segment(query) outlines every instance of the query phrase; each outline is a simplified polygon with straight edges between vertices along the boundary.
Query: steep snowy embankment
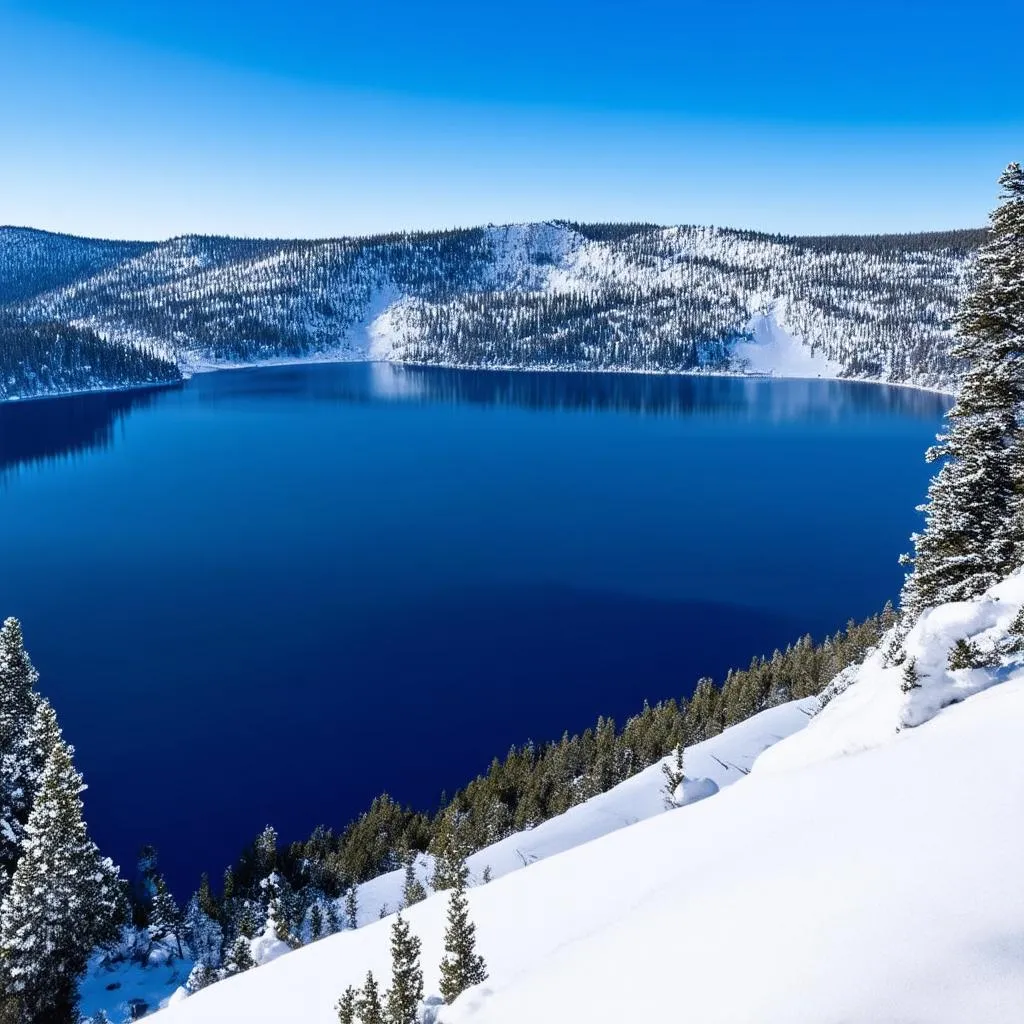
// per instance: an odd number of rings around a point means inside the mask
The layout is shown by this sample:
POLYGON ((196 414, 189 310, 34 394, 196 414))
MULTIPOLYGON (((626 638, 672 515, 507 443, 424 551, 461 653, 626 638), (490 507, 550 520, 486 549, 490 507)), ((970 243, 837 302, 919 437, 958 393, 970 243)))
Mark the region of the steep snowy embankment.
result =
MULTIPOLYGON (((1024 712, 1024 669, 1012 623, 1024 601, 1024 577, 1016 577, 972 603, 944 606, 924 618, 906 639, 906 654, 919 666, 921 687, 903 694, 901 666, 883 666, 880 652, 844 678, 846 686, 805 729, 771 747, 748 777, 696 805, 662 812, 654 804, 656 769, 577 810, 573 847, 471 890, 470 904, 491 979, 438 1014, 441 1022, 662 1022, 684 1015, 707 1022, 947 1022, 1024 1020, 1024 820, 1024 760, 1018 755, 1024 712), (951 645, 971 636, 990 667, 950 671, 945 667, 951 645), (617 829, 586 842, 600 806, 617 829)), ((331 937, 199 993, 164 1012, 167 1024, 203 1024, 233 1020, 332 1024, 334 999, 347 984, 359 984, 368 968, 388 982, 390 929, 385 921, 331 937)), ((422 940, 427 993, 437 993, 446 900, 436 895, 406 913, 422 940)), ((787 705, 744 724, 759 741, 741 744, 746 756, 768 737, 758 721, 792 733, 804 711, 787 705)), ((744 768, 736 749, 715 769, 696 747, 689 754, 688 770, 729 779, 729 759, 744 768)), ((563 847, 557 835, 548 851, 540 827, 518 840, 550 854, 563 847)), ((732 729, 717 741, 732 743, 741 733, 732 729)))

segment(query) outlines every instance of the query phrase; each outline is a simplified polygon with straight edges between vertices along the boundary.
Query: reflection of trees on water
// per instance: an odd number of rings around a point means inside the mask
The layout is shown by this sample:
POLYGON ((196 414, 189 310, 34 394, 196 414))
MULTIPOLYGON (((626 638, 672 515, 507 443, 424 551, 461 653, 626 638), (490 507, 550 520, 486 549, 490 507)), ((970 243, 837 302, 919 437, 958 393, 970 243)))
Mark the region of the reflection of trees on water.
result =
POLYGON ((947 397, 931 392, 850 381, 751 378, 696 375, 658 375, 618 373, 469 370, 453 371, 429 367, 374 364, 370 370, 374 396, 435 402, 517 406, 534 409, 569 409, 683 416, 696 414, 773 420, 838 418, 851 413, 900 414, 933 419, 941 417, 951 403, 947 397))
MULTIPOLYGON (((719 417, 771 421, 836 419, 851 415, 900 415, 938 420, 950 405, 950 399, 934 393, 862 382, 616 373, 460 370, 380 363, 280 366, 202 375, 184 386, 183 399, 211 403, 289 399, 365 404, 386 401, 438 404, 515 407, 536 410, 614 411, 645 415, 719 417)), ((168 389, 146 389, 0 404, 0 474, 21 466, 65 458, 109 446, 116 440, 116 429, 132 411, 152 406, 168 389)))
POLYGON ((357 403, 388 401, 516 407, 540 410, 614 411, 675 416, 699 415, 767 420, 836 419, 853 413, 906 415, 938 420, 949 406, 949 398, 932 392, 851 381, 599 372, 454 369, 382 363, 355 363, 314 366, 298 365, 235 371, 198 380, 200 401, 217 402, 279 397, 357 403))
POLYGON ((108 448, 114 442, 117 428, 133 410, 152 405, 165 389, 148 388, 141 390, 83 394, 74 396, 0 404, 0 474, 7 474, 24 466, 61 460, 93 450, 108 448))

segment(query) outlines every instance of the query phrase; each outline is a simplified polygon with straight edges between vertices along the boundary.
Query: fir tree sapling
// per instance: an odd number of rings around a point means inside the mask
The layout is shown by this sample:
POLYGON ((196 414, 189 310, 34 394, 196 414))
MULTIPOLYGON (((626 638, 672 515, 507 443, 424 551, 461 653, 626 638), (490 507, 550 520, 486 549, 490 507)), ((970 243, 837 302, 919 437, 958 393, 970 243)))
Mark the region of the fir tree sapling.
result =
POLYGON ((445 937, 445 953, 441 963, 441 994, 446 1003, 450 1003, 469 987, 482 983, 488 977, 484 958, 475 951, 475 925, 470 921, 466 891, 466 871, 458 873, 456 885, 452 890, 449 904, 445 937))
POLYGON ((949 653, 947 664, 948 668, 953 671, 983 667, 988 661, 975 641, 969 638, 960 638, 954 644, 949 653))
POLYGON ((319 902, 315 902, 310 909, 310 919, 309 928, 312 942, 320 939, 324 933, 324 919, 319 902))
POLYGON ((351 929, 356 929, 358 926, 358 903, 357 890, 355 884, 351 884, 346 891, 345 902, 345 926, 351 929))
POLYGON ((414 853, 410 851, 404 857, 405 872, 403 890, 404 905, 408 907, 424 900, 427 894, 424 886, 416 876, 415 867, 416 859, 414 853))
POLYGON ((232 946, 226 959, 225 966, 226 974, 231 975, 241 973, 256 966, 249 941, 244 935, 239 935, 232 946))
POLYGON ((902 675, 901 691, 906 694, 911 692, 921 686, 919 674, 916 665, 916 658, 910 658, 905 664, 902 675))
POLYGON ((412 934, 408 924, 399 912, 392 927, 391 942, 392 970, 392 983, 386 994, 385 1002, 388 1024, 417 1024, 419 1005, 423 998, 423 976, 420 962, 421 940, 412 934))
POLYGON ((335 1008, 337 1013, 339 1024, 356 1024, 358 1007, 358 992, 352 986, 348 986, 339 999, 335 1008))
POLYGON ((180 933, 183 921, 182 914, 173 896, 168 889, 164 877, 158 873, 154 880, 154 894, 152 900, 150 914, 150 933, 156 942, 173 935, 179 959, 183 957, 180 933))
POLYGON ((368 971, 364 985, 357 999, 356 1004, 357 1013, 360 1024, 386 1024, 382 1007, 378 985, 372 973, 368 971))
POLYGON ((673 761, 663 764, 662 771, 666 781, 663 787, 664 802, 667 809, 675 808, 677 804, 675 793, 684 780, 684 748, 681 742, 676 747, 673 761))

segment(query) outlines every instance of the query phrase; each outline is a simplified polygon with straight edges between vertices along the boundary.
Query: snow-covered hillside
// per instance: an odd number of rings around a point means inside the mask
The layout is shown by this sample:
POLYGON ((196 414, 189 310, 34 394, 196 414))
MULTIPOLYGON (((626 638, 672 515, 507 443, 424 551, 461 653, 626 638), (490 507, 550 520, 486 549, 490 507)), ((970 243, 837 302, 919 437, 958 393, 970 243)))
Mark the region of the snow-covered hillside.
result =
MULTIPOLYGON (((495 880, 470 889, 470 906, 491 978, 444 1008, 436 999, 446 903, 442 893, 410 908, 405 915, 423 942, 428 1021, 519 1024, 523 1021, 661 1022, 681 1017, 713 1022, 1007 1022, 1024 1020, 1024 823, 1024 760, 1018 755, 1024 712, 1024 575, 1017 575, 972 602, 941 606, 925 615, 905 639, 901 664, 896 645, 886 644, 837 680, 818 715, 810 717, 817 700, 774 708, 687 752, 687 774, 714 779, 709 798, 664 811, 658 766, 553 821, 477 854, 471 865, 476 881, 489 864, 495 880)), ((368 968, 388 983, 390 925, 384 920, 329 937, 177 1002, 157 1018, 170 1024, 240 1021, 334 1024, 334 1001, 347 984, 360 985, 368 968)), ((371 883, 392 907, 399 880, 394 876, 371 883)))
POLYGON ((190 236, 159 243, 97 243, 0 228, 0 314, 27 322, 69 324, 173 361, 186 371, 199 366, 331 357, 462 366, 753 372, 793 376, 844 376, 951 388, 960 370, 950 355, 950 318, 964 293, 981 231, 853 238, 789 238, 714 228, 641 225, 582 225, 552 222, 433 233, 315 241, 252 240, 190 236))

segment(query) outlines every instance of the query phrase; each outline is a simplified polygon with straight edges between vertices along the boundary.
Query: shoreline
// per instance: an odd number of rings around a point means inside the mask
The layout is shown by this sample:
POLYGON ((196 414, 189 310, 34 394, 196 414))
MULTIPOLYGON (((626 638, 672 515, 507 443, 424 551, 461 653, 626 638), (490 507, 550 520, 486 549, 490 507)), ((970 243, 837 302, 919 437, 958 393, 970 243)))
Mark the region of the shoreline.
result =
POLYGON ((178 380, 154 382, 143 382, 120 385, 113 385, 34 394, 22 396, 11 396, 0 398, 0 407, 7 405, 19 405, 35 402, 103 394, 113 394, 178 387, 187 382, 190 376, 183 372, 178 380))
POLYGON ((395 366, 466 371, 502 372, 623 374, 658 377, 711 377, 771 381, 814 381, 861 384, 918 390, 955 399, 956 391, 948 388, 905 382, 895 382, 872 378, 825 376, 777 375, 769 373, 750 373, 729 369, 706 370, 685 370, 621 367, 486 365, 422 362, 371 358, 364 353, 349 357, 340 353, 322 353, 308 356, 275 358, 242 363, 198 362, 180 368, 180 380, 104 386, 21 396, 11 396, 0 399, 0 406, 11 404, 75 397, 93 394, 109 394, 180 386, 197 374, 322 364, 379 363, 395 366))

